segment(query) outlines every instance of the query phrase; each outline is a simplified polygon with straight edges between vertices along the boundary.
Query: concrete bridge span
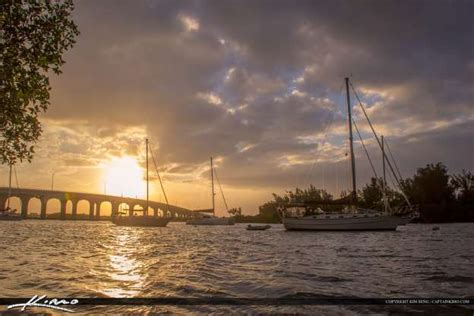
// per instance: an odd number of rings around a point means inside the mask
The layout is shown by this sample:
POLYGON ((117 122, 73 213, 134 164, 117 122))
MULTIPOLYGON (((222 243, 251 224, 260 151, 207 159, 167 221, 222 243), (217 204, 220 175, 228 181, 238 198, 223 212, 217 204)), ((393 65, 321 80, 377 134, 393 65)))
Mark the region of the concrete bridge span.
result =
MULTIPOLYGON (((134 215, 134 207, 139 206, 146 209, 146 200, 126 197, 87 193, 60 191, 56 191, 37 189, 15 188, 11 188, 11 198, 17 197, 21 201, 20 211, 23 218, 27 218, 29 201, 34 198, 38 198, 41 204, 40 211, 40 219, 46 219, 46 209, 48 201, 52 199, 59 200, 60 204, 60 218, 66 219, 66 206, 69 200, 72 202, 72 213, 71 218, 76 220, 77 216, 78 202, 86 200, 89 204, 89 219, 93 220, 100 218, 101 205, 105 202, 109 202, 111 206, 111 217, 118 215, 120 204, 127 204, 129 211, 129 216, 134 215)), ((193 211, 181 207, 153 201, 148 201, 149 208, 142 215, 149 215, 167 217, 192 217, 193 211)), ((10 189, 7 187, 0 187, 0 208, 5 207, 8 199, 10 189)))

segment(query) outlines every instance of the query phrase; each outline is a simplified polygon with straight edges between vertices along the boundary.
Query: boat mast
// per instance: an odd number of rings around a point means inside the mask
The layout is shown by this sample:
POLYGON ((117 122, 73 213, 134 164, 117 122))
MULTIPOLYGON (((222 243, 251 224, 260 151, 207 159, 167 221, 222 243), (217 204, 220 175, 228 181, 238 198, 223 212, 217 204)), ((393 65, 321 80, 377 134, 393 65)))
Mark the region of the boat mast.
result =
POLYGON ((144 216, 148 216, 147 215, 149 204, 149 181, 148 162, 148 149, 149 145, 148 142, 148 138, 146 138, 146 184, 146 208, 144 211, 144 216))
POLYGON ((384 137, 382 134, 381 139, 382 152, 383 162, 383 187, 385 190, 386 182, 386 175, 385 158, 384 141, 384 137))
POLYGON ((383 202, 384 212, 388 211, 387 210, 386 195, 386 175, 385 160, 384 141, 384 137, 385 136, 381 135, 381 142, 382 152, 382 156, 383 162, 382 160, 383 174, 382 190, 383 198, 383 202))
POLYGON ((211 156, 210 159, 211 171, 211 175, 212 193, 212 205, 213 215, 215 212, 215 199, 214 184, 214 180, 213 163, 213 159, 211 156))
POLYGON ((383 211, 386 212, 387 210, 387 204, 385 201, 385 147, 383 141, 383 135, 380 136, 382 143, 382 170, 383 174, 382 185, 382 193, 383 207, 383 211))
POLYGON ((352 193, 351 202, 356 202, 357 199, 356 186, 355 161, 353 146, 352 122, 351 107, 350 103, 349 84, 349 78, 347 77, 345 78, 346 92, 347 97, 348 119, 349 132, 350 154, 351 160, 352 182, 352 193))

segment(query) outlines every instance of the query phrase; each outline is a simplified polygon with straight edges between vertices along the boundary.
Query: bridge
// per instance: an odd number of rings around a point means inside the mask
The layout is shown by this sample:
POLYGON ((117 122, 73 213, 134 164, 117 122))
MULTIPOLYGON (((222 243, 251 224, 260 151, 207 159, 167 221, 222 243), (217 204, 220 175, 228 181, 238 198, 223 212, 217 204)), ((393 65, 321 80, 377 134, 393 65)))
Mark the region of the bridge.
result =
POLYGON ((144 216, 148 216, 148 212, 154 216, 184 218, 193 216, 194 212, 188 209, 176 206, 153 201, 148 201, 148 210, 145 210, 147 201, 142 199, 98 194, 47 190, 36 189, 16 188, 0 187, 0 208, 4 208, 11 192, 10 198, 18 198, 20 201, 20 208, 22 218, 28 218, 28 206, 31 199, 38 199, 41 205, 40 210, 40 219, 46 219, 46 210, 48 201, 53 199, 59 200, 60 206, 60 211, 59 218, 66 219, 66 206, 69 201, 72 202, 72 210, 71 219, 78 219, 77 212, 79 202, 86 201, 89 203, 89 220, 100 219, 101 206, 105 201, 111 204, 111 216, 113 217, 118 215, 120 205, 124 204, 128 206, 128 210, 129 216, 133 216, 135 211, 136 206, 142 207, 144 216))

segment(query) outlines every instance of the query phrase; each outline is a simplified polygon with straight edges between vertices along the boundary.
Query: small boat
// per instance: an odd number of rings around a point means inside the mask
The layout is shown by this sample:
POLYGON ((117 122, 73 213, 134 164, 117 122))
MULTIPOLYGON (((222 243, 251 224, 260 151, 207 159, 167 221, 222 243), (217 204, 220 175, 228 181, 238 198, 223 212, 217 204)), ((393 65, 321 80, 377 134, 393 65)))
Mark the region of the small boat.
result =
POLYGON ((16 213, 16 209, 12 209, 8 207, 4 209, 1 209, 0 212, 0 221, 18 221, 22 220, 22 216, 16 213))
POLYGON ((246 230, 266 230, 271 228, 271 226, 269 225, 249 225, 251 224, 247 225, 246 230))
MULTIPOLYGON (((188 219, 186 222, 187 225, 207 225, 211 226, 218 225, 234 225, 236 220, 232 217, 219 217, 215 216, 215 203, 214 180, 214 175, 215 171, 213 167, 213 160, 211 156, 210 160, 211 172, 212 193, 212 209, 199 210, 195 211, 194 218, 188 219)), ((218 182, 224 203, 228 213, 228 208, 226 200, 221 186, 216 173, 216 179, 218 182)))
POLYGON ((4 209, 4 205, 1 205, 2 209, 0 209, 0 221, 18 221, 22 220, 22 216, 21 215, 16 213, 18 211, 15 209, 10 208, 11 187, 12 173, 12 165, 10 165, 9 178, 9 189, 7 207, 5 208, 4 209))
MULTIPOLYGON (((132 214, 125 212, 119 212, 118 216, 113 217, 112 221, 115 225, 120 226, 143 227, 165 227, 173 218, 169 217, 147 216, 148 205, 149 197, 149 188, 148 165, 148 158, 149 146, 148 139, 146 139, 146 185, 147 183, 146 192, 146 200, 147 202, 145 208, 140 211, 144 214, 141 216, 135 216, 132 214)), ((165 193, 166 202, 169 208, 168 200, 165 193)), ((161 183, 161 179, 159 175, 157 168, 156 170, 161 183)), ((164 193, 163 185, 162 188, 164 193)))

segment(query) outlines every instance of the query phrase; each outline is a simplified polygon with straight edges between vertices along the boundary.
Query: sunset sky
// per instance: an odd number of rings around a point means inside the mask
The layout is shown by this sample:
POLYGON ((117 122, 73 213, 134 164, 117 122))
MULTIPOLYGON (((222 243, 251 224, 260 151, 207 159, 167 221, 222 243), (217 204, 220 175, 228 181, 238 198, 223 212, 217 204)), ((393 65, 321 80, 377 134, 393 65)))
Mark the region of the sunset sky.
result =
MULTIPOLYGON (((311 183, 337 194, 350 187, 347 155, 347 126, 343 77, 350 76, 379 134, 384 134, 404 176, 411 176, 418 166, 443 161, 452 173, 473 168, 473 147, 474 1, 121 1, 75 0, 74 19, 81 33, 74 48, 66 54, 62 75, 52 77, 51 106, 41 119, 44 130, 33 161, 16 166, 20 187, 49 189, 54 171, 54 189, 144 197, 144 140, 148 136, 157 159, 171 203, 188 208, 210 208, 209 156, 213 158, 230 207, 241 207, 246 214, 256 213, 259 205, 271 199, 271 192, 281 193, 296 186, 303 187, 311 183)), ((379 170, 382 160, 353 97, 355 117, 379 170)), ((366 183, 372 174, 362 147, 355 143, 358 187, 366 183)), ((151 200, 164 201, 151 163, 151 200)), ((3 166, 1 176, 3 186, 7 186, 8 170, 3 166)), ((218 215, 224 214, 219 192, 217 196, 218 215)))

